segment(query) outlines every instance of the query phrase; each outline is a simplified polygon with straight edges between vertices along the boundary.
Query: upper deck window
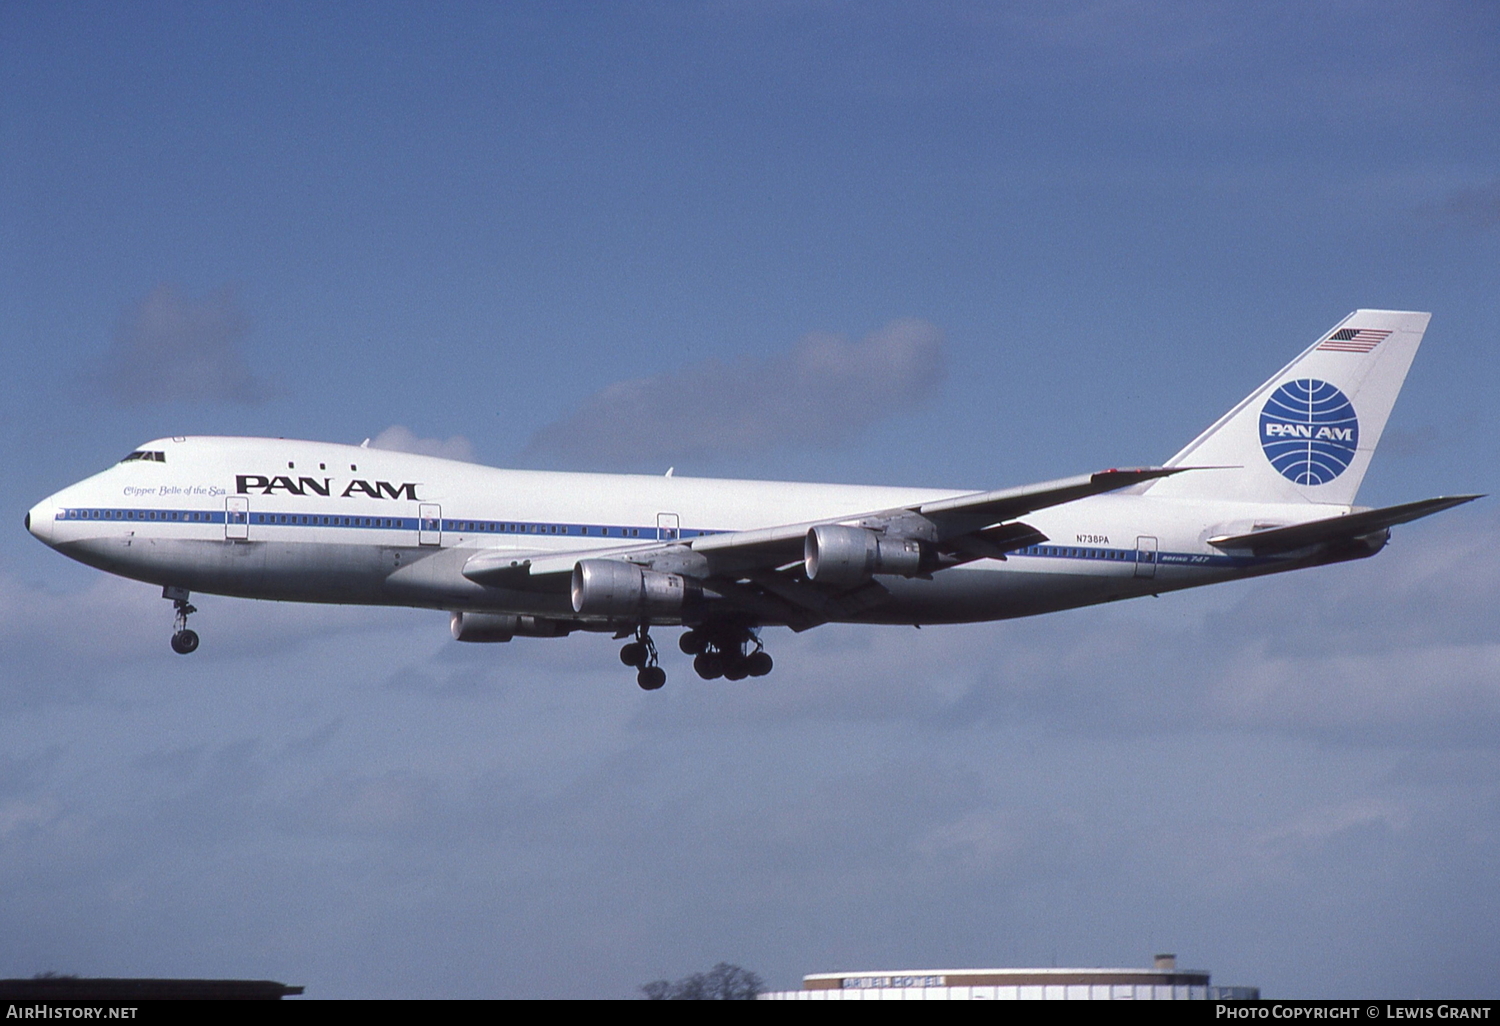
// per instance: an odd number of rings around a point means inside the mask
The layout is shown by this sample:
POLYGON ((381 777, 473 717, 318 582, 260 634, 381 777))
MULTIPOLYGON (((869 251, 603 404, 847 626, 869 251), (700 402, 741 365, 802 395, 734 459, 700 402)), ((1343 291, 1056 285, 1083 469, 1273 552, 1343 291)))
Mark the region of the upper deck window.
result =
POLYGON ((141 460, 152 461, 161 463, 165 463, 165 456, 164 452, 156 451, 133 451, 121 460, 121 463, 141 460))

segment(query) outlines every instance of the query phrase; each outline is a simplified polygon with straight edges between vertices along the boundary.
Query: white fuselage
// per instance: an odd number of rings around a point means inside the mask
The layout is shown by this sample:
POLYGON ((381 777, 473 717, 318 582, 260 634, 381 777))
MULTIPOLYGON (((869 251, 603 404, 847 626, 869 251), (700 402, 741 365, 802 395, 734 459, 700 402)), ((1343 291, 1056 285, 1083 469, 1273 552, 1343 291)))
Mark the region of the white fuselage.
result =
MULTIPOLYGON (((141 450, 156 457, 125 461, 51 496, 31 510, 27 523, 36 537, 74 559, 117 575, 197 592, 289 601, 398 605, 577 619, 566 590, 485 586, 462 576, 463 565, 479 551, 505 550, 520 559, 600 550, 854 515, 948 498, 968 491, 506 470, 394 451, 294 440, 194 437, 154 441, 141 450)), ((970 622, 1024 616, 1326 562, 1317 551, 1272 558, 1228 554, 1207 544, 1210 537, 1317 519, 1349 510, 1325 505, 1206 502, 1153 496, 1148 490, 1095 496, 1033 513, 1023 519, 1050 539, 999 559, 983 559, 920 578, 880 577, 890 597, 843 620, 874 623, 970 622)))

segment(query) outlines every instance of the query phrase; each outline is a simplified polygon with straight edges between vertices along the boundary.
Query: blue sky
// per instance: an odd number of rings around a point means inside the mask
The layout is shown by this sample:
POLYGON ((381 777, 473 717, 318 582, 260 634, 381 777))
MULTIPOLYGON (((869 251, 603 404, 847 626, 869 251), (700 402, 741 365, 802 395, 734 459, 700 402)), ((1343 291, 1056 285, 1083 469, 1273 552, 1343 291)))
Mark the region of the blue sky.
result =
POLYGON ((790 987, 804 971, 987 964, 1139 964, 1157 949, 1277 995, 1495 996, 1500 958, 1499 523, 1489 501, 1407 528, 1372 562, 1038 621, 908 633, 834 628, 773 640, 779 670, 756 688, 701 685, 678 667, 663 693, 638 693, 601 640, 458 649, 436 614, 201 601, 204 649, 185 661, 167 651, 168 607, 147 588, 68 564, 18 529, 30 504, 161 434, 238 433, 424 446, 490 463, 989 488, 1165 458, 1344 314, 1359 306, 1433 310, 1433 323, 1360 497, 1369 505, 1496 487, 1500 302, 1500 16, 1490 5, 1449 3, 720 3, 635 4, 9 4, 0 9, 0 425, 12 454, 0 490, 16 529, 0 534, 0 917, 0 974, 272 976, 325 995, 615 996, 728 959, 790 987), (640 397, 623 441, 619 396, 640 397))

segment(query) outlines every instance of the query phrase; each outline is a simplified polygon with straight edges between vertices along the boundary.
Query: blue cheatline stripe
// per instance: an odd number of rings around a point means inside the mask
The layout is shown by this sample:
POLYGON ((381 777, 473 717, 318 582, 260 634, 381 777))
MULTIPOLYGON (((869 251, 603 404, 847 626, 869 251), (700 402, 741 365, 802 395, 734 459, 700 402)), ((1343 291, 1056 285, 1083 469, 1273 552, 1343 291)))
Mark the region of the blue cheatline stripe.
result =
MULTIPOLYGON (((544 537, 572 537, 635 541, 679 540, 724 533, 715 530, 679 529, 658 539, 656 527, 621 525, 571 524, 442 518, 440 530, 451 533, 544 537)), ((256 512, 245 514, 247 524, 258 528, 281 527, 418 531, 424 524, 423 518, 256 512)), ((156 522, 224 525, 227 516, 224 510, 171 510, 127 508, 71 508, 58 510, 55 519, 65 521, 156 522)), ((1132 565, 1149 561, 1146 550, 1046 544, 1029 546, 1008 553, 1013 557, 1034 557, 1132 565)), ((1164 552, 1150 553, 1158 564, 1192 566, 1241 567, 1274 560, 1203 553, 1164 552)), ((438 526, 428 522, 425 529, 432 530, 438 526)))
MULTIPOLYGON (((720 533, 712 530, 688 529, 660 529, 650 526, 546 523, 510 520, 504 521, 446 518, 437 523, 417 517, 401 516, 359 516, 252 511, 233 521, 259 527, 291 526, 317 528, 344 528, 415 531, 422 529, 458 533, 560 537, 564 536, 647 541, 686 539, 720 533)), ((129 508, 68 508, 57 510, 56 519, 60 521, 111 521, 225 524, 225 510, 172 510, 129 508)))

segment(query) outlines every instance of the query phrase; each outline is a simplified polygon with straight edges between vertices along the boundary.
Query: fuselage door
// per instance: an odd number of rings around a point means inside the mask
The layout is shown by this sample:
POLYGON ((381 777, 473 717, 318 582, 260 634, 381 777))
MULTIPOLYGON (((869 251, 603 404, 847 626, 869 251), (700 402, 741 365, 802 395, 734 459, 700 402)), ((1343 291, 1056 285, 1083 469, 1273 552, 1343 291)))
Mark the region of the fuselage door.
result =
POLYGON ((1158 561, 1158 538, 1151 536, 1139 536, 1137 540, 1136 560, 1134 576, 1140 578, 1155 578, 1158 561))
POLYGON ((439 504, 419 504, 419 545, 440 545, 442 533, 441 508, 439 504))
POLYGON ((225 498, 225 540, 244 540, 248 538, 249 513, 249 503, 247 497, 231 496, 225 498))
POLYGON ((677 541, 680 535, 678 514, 672 513, 658 513, 657 518, 657 539, 661 541, 677 541))

